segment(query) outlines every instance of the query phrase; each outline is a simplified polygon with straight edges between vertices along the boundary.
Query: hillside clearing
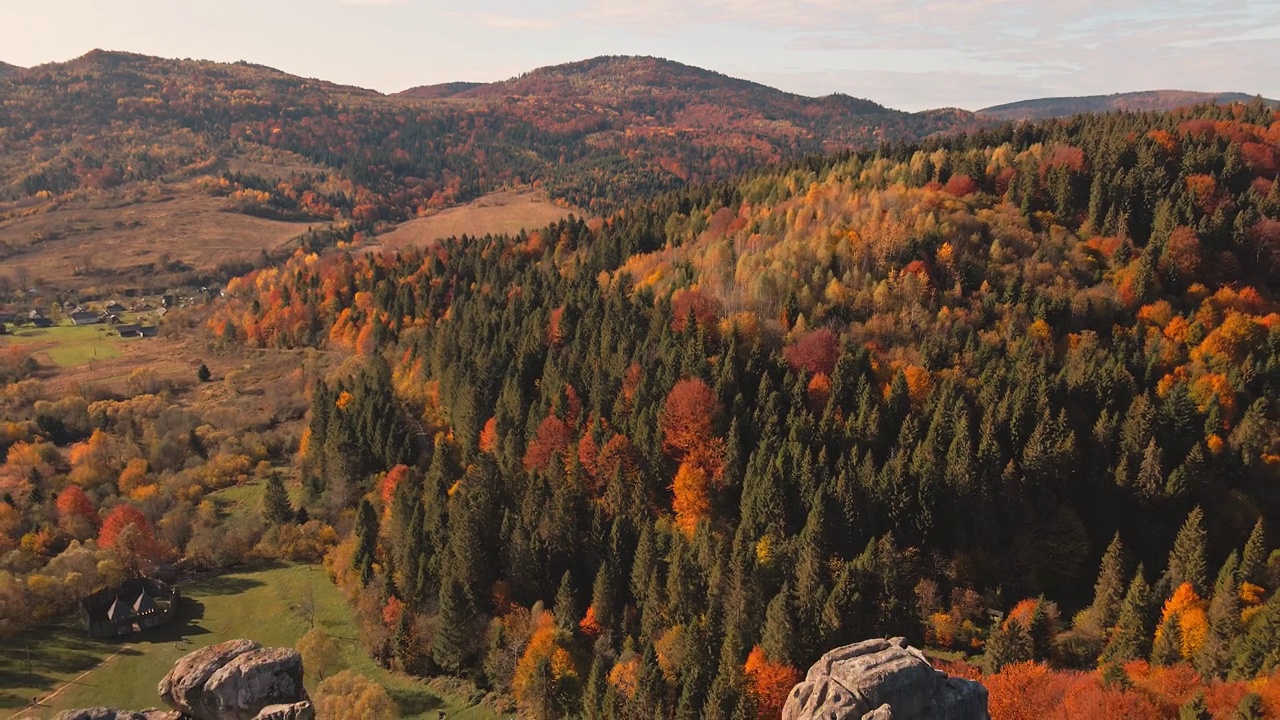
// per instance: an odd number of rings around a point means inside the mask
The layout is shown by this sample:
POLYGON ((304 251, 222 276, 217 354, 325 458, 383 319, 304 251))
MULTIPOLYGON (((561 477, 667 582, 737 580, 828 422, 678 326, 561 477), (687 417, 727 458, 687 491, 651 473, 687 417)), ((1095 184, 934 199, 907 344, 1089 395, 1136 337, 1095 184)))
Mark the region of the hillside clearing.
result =
MULTIPOLYGON (((483 708, 469 707, 436 697, 423 682, 379 668, 361 647, 349 608, 319 565, 265 565, 184 585, 184 605, 173 623, 120 643, 87 639, 75 620, 27 637, 0 650, 0 709, 17 712, 14 718, 39 718, 72 708, 100 706, 140 709, 159 705, 156 685, 177 659, 197 648, 236 638, 249 638, 268 646, 293 646, 309 627, 298 605, 305 599, 314 599, 317 624, 339 641, 344 666, 381 682, 400 708, 402 718, 434 717, 443 709, 446 717, 487 718, 495 716, 483 708), (44 697, 65 684, 66 688, 40 709, 23 710, 34 696, 44 697)), ((308 681, 314 693, 315 680, 308 681)))
POLYGON ((523 189, 491 193, 466 204, 441 211, 431 216, 407 222, 376 238, 374 249, 395 250, 423 245, 438 239, 461 235, 478 236, 489 234, 516 234, 523 230, 530 230, 543 227, 568 215, 572 210, 554 204, 541 193, 530 189, 523 189))

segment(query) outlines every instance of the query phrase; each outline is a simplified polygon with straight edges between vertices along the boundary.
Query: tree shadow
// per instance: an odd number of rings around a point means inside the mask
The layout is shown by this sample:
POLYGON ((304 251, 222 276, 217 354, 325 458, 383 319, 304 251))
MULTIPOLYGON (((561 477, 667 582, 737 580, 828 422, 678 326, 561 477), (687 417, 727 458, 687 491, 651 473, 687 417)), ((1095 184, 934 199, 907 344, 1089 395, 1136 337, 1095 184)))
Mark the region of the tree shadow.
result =
POLYGON ((395 703, 401 714, 405 716, 425 714, 430 711, 443 708, 443 701, 424 686, 407 688, 400 687, 387 689, 388 694, 395 703))
POLYGON ((264 586, 264 582, 249 577, 225 575, 207 578, 191 584, 191 590, 202 596, 217 596, 238 594, 257 587, 264 586))
POLYGON ((168 623, 131 636, 129 642, 140 644, 184 643, 189 638, 212 633, 199 624, 205 614, 205 605, 197 599, 183 596, 180 600, 173 618, 168 623))

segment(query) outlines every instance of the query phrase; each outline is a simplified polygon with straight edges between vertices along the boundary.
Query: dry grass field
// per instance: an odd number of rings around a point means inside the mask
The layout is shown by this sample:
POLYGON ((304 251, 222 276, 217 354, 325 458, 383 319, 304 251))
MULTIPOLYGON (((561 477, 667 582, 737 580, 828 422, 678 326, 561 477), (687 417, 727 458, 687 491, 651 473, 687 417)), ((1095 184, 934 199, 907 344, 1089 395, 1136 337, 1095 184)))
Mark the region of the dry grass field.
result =
POLYGON ((0 242, 9 247, 11 255, 4 260, 4 272, 16 280, 23 273, 30 281, 42 280, 52 287, 144 286, 150 267, 180 261, 199 270, 210 270, 227 261, 252 260, 263 250, 276 248, 305 231, 308 224, 268 220, 225 211, 226 200, 206 195, 191 187, 181 187, 170 197, 152 197, 142 202, 120 201, 119 207, 106 200, 76 201, 52 211, 0 221, 0 242))
POLYGON ((573 211, 554 204, 543 193, 527 189, 491 193, 464 205, 443 210, 431 216, 403 223, 391 231, 378 236, 370 248, 392 250, 423 245, 441 238, 464 235, 481 236, 488 234, 512 234, 545 226, 566 216, 571 212, 581 215, 581 211, 573 211))

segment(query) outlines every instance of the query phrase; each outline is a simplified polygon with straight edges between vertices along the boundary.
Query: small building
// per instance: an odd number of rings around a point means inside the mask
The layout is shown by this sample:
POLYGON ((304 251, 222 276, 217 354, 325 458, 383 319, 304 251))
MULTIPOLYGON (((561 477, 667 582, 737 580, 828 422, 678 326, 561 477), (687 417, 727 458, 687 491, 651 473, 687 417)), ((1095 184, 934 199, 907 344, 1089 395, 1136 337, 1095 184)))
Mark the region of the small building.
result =
POLYGON ((125 338, 141 337, 141 326, 136 323, 131 323, 129 324, 119 324, 115 326, 115 331, 120 337, 125 338))
POLYGON ((53 322, 37 310, 32 310, 27 316, 27 322, 37 328, 47 328, 52 327, 53 322))
POLYGON ((119 315, 127 312, 127 308, 123 305, 116 301, 112 301, 105 305, 103 310, 110 315, 119 315))
POLYGON ((144 338, 156 337, 158 334, 158 326, 140 326, 139 329, 140 336, 144 338))
POLYGON ((70 316, 72 324, 78 326, 98 324, 103 320, 98 313, 90 311, 73 312, 70 316))
POLYGON ((0 324, 15 324, 19 318, 16 313, 9 311, 0 311, 0 324))
POLYGON ((181 595, 177 587, 149 578, 141 578, 126 581, 117 587, 101 590, 87 597, 79 603, 82 622, 91 638, 110 638, 123 636, 162 625, 171 619, 181 599, 181 595))

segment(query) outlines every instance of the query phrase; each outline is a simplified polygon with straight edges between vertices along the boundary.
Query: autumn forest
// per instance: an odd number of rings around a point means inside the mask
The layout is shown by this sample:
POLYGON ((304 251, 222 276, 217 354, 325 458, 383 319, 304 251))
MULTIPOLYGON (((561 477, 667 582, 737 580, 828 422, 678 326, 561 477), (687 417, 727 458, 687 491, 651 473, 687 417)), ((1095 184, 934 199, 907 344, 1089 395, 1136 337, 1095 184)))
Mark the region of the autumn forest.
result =
POLYGON ((528 717, 771 718, 820 654, 863 638, 904 636, 946 671, 987 685, 992 718, 1280 718, 1280 113, 1262 102, 1000 124, 954 113, 902 113, 848 98, 799 99, 676 65, 612 58, 532 73, 505 84, 411 90, 392 102, 353 88, 287 81, 255 66, 199 66, 127 56, 85 59, 0 80, 0 209, 14 217, 77 201, 183 182, 235 213, 307 225, 296 242, 198 276, 225 285, 209 302, 169 313, 162 328, 210 366, 244 369, 215 395, 205 365, 172 376, 139 368, 114 392, 60 382, 17 346, 1 347, 0 637, 17 640, 73 613, 76 598, 163 565, 210 573, 265 560, 321 566, 351 612, 361 652, 382 669, 472 697, 479 706, 528 717), (535 183, 564 209, 564 220, 514 234, 461 235, 396 250, 370 249, 392 225, 508 187, 535 183), (249 512, 225 512, 225 492, 260 487, 249 512), (713 107, 748 107, 712 123, 713 107), (778 121, 758 133, 752 113, 778 121))

